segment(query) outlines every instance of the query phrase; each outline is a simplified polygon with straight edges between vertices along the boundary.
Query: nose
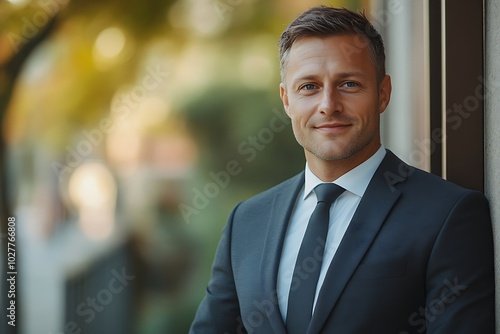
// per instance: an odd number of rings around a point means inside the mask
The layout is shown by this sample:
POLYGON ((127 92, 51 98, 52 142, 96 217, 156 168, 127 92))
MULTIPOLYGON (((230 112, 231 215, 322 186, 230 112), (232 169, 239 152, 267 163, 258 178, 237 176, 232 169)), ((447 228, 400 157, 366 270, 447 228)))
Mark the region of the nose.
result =
POLYGON ((319 108, 319 111, 323 114, 327 115, 331 115, 337 112, 342 112, 342 105, 341 98, 338 92, 334 89, 327 87, 325 87, 322 92, 321 101, 319 108))

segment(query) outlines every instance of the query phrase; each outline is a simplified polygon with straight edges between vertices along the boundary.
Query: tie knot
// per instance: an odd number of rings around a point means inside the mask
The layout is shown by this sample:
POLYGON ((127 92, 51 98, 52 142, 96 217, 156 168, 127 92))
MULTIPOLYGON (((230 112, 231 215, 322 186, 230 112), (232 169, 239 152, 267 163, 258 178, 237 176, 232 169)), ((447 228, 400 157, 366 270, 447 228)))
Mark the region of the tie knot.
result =
POLYGON ((317 202, 324 202, 330 205, 345 191, 345 189, 333 183, 322 183, 315 187, 314 190, 316 194, 317 198, 317 202))

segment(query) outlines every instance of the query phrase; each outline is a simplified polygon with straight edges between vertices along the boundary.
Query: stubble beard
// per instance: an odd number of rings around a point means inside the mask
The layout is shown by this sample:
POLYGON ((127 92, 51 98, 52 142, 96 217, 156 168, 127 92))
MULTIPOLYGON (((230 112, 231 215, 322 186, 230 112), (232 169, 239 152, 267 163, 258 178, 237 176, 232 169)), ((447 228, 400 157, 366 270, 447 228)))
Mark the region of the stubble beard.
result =
POLYGON ((361 151, 371 143, 377 135, 375 131, 370 137, 364 138, 361 135, 360 131, 359 131, 351 135, 352 140, 344 144, 343 142, 335 143, 330 144, 338 146, 334 149, 324 147, 325 143, 317 143, 312 140, 301 140, 296 134, 296 139, 301 146, 307 151, 319 159, 325 161, 340 161, 351 157, 361 151), (355 139, 360 138, 360 141, 355 139))

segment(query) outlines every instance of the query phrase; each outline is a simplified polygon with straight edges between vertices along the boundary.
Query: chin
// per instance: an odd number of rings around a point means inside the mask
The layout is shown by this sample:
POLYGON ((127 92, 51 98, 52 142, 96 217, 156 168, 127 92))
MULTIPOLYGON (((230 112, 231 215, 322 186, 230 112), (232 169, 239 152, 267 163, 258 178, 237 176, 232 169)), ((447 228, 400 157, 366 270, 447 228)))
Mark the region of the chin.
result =
POLYGON ((347 151, 337 151, 333 152, 331 151, 327 152, 323 151, 324 152, 318 151, 310 151, 310 153, 316 157, 321 160, 328 161, 338 161, 346 159, 352 156, 354 154, 353 153, 346 150, 347 151))

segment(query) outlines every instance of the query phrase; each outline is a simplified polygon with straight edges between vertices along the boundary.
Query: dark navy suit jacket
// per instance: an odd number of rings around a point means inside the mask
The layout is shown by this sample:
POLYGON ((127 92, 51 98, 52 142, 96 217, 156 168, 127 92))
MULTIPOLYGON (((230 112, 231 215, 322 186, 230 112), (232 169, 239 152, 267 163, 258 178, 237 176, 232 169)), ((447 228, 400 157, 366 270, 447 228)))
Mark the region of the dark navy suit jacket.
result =
MULTIPOLYGON (((307 333, 372 334, 442 333, 457 334, 494 334, 494 276, 492 228, 487 200, 481 193, 465 189, 430 174, 407 165, 388 150, 386 156, 372 178, 337 251, 330 265, 307 333)), ((240 204, 232 211, 216 252, 210 281, 189 333, 217 334, 234 333, 286 333, 277 300, 276 290, 278 269, 285 233, 296 198, 304 183, 304 177, 302 173, 240 204)))

